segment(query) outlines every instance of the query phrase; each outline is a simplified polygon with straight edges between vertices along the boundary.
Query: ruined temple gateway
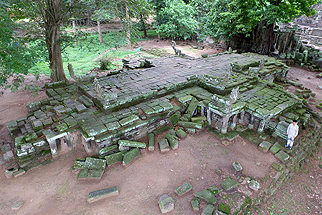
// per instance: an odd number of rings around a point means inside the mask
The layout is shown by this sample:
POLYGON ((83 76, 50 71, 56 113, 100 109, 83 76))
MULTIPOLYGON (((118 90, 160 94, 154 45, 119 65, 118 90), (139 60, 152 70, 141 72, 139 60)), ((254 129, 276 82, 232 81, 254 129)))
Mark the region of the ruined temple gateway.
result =
MULTIPOLYGON (((101 77, 86 76, 74 83, 54 83, 45 85, 48 98, 37 102, 27 104, 29 114, 24 118, 8 122, 7 126, 14 143, 18 166, 26 170, 40 164, 47 156, 57 156, 59 152, 59 144, 66 144, 71 148, 77 144, 82 143, 87 151, 92 153, 113 146, 117 146, 118 140, 137 140, 157 131, 171 129, 171 127, 179 127, 186 132, 190 133, 209 125, 224 134, 232 130, 240 132, 248 128, 260 132, 266 131, 277 139, 283 141, 286 137, 286 126, 294 118, 299 119, 301 126, 307 126, 311 119, 307 111, 303 108, 301 99, 287 91, 280 85, 274 84, 274 80, 286 78, 288 67, 276 59, 248 53, 240 55, 228 52, 207 58, 192 59, 173 57, 154 59, 155 67, 143 69, 125 71, 101 77)), ((130 151, 134 147, 112 148, 107 154, 117 153, 121 151, 130 151)))

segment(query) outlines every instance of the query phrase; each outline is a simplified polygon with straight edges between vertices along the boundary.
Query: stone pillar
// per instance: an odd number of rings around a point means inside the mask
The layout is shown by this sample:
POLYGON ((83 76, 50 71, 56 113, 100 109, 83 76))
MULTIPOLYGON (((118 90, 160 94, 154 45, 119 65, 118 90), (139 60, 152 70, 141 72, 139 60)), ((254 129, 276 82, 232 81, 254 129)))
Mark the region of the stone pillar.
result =
POLYGON ((252 113, 251 116, 250 123, 248 124, 248 128, 251 129, 253 129, 254 125, 254 116, 252 113))
POLYGON ((211 125, 211 112, 208 108, 207 113, 207 117, 208 125, 211 125))
POLYGON ((223 123, 221 129, 221 133, 226 134, 227 133, 229 118, 231 117, 227 116, 223 118, 223 123))
POLYGON ((58 154, 57 146, 55 138, 54 140, 50 140, 49 143, 50 148, 51 152, 53 158, 57 156, 58 154))
POLYGON ((237 118, 238 114, 235 114, 233 118, 233 121, 230 127, 231 127, 232 130, 234 130, 236 126, 237 122, 237 118))
POLYGON ((201 116, 205 116, 204 111, 205 111, 205 107, 203 105, 201 108, 201 116))
POLYGON ((263 132, 266 122, 266 120, 265 119, 261 120, 261 121, 259 125, 258 132, 261 133, 263 132))
POLYGON ((242 124, 244 123, 245 110, 244 112, 243 110, 240 114, 240 116, 239 123, 242 124))

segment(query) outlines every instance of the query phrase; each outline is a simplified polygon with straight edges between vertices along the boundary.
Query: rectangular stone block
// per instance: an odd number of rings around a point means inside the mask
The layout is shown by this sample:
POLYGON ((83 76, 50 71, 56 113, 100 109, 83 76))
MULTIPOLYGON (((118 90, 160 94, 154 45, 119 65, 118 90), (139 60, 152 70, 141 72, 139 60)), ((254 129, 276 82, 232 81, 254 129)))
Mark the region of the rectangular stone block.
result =
POLYGON ((189 114, 190 117, 188 118, 191 118, 195 110, 196 109, 199 102, 194 96, 191 100, 189 105, 186 111, 186 114, 189 114))
POLYGON ((168 141, 170 145, 173 150, 177 149, 179 147, 178 142, 179 141, 175 138, 176 137, 170 134, 168 132, 165 137, 168 141))
POLYGON ((119 194, 118 188, 115 186, 116 187, 112 187, 100 190, 94 191, 89 193, 87 198, 87 202, 91 203, 94 202, 107 198, 115 196, 119 194))
POLYGON ((107 164, 107 165, 111 165, 122 161, 123 159, 123 155, 124 157, 125 152, 120 152, 116 153, 106 156, 105 157, 107 164))
POLYGON ((139 148, 135 148, 125 153, 123 157, 123 162, 122 162, 124 166, 128 164, 132 161, 136 159, 136 158, 140 156, 140 152, 139 148))
POLYGON ((124 146, 122 147, 126 146, 131 147, 142 148, 146 148, 146 143, 134 141, 124 140, 119 140, 118 142, 119 146, 124 146))
POLYGON ((118 146, 116 145, 111 145, 111 146, 103 148, 99 150, 99 155, 103 155, 109 153, 118 148, 118 146))
POLYGON ((192 188, 192 185, 186 182, 187 183, 185 183, 176 189, 175 190, 176 194, 180 196, 185 194, 191 190, 192 190, 193 186, 192 188))
POLYGON ((159 140, 159 145, 161 153, 170 151, 170 147, 168 142, 167 139, 163 139, 159 140))
POLYGON ((191 128, 200 129, 202 128, 202 124, 198 123, 188 122, 182 121, 178 121, 178 125, 183 127, 186 128, 191 128))
POLYGON ((226 180, 222 182, 221 186, 227 191, 232 189, 239 185, 239 184, 240 183, 236 182, 228 177, 227 179, 226 177, 226 180))
POLYGON ((211 204, 216 203, 217 200, 214 194, 215 193, 213 193, 209 190, 203 190, 199 192, 194 194, 197 197, 205 200, 205 202, 206 200, 208 204, 211 204))
POLYGON ((170 121, 172 125, 175 125, 179 120, 181 116, 181 113, 178 111, 176 112, 172 115, 169 117, 169 121, 170 121))
POLYGON ((258 149, 264 151, 262 152, 267 152, 271 146, 272 144, 271 143, 267 141, 263 141, 258 147, 258 149))
POLYGON ((271 152, 275 154, 281 150, 282 148, 282 147, 277 141, 270 149, 271 152))
POLYGON ((191 205, 193 209, 193 211, 199 211, 200 209, 200 199, 196 197, 194 197, 191 201, 191 205))
POLYGON ((101 159, 95 158, 87 157, 85 163, 86 168, 95 170, 104 169, 105 169, 106 165, 106 161, 105 159, 101 159))
POLYGON ((148 149, 149 151, 153 151, 155 147, 154 144, 155 143, 154 136, 156 136, 152 133, 149 133, 148 136, 148 149))
POLYGON ((285 163, 290 157, 288 154, 283 151, 280 151, 276 154, 274 155, 280 160, 285 163))

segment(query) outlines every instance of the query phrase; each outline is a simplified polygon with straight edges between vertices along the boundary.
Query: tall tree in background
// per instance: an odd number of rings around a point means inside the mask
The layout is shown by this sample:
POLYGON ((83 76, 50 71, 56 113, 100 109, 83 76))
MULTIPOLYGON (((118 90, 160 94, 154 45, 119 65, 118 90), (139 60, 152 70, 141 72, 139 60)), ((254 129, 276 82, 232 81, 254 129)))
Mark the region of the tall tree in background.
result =
POLYGON ((198 26, 198 22, 196 18, 197 12, 196 8, 193 6, 184 2, 183 0, 166 0, 163 2, 157 2, 164 7, 162 8, 158 8, 158 13, 157 18, 158 22, 156 28, 157 32, 161 33, 161 32, 166 34, 166 36, 171 38, 186 39, 191 38, 197 31, 198 26))
POLYGON ((202 19, 206 35, 211 35, 218 39, 223 38, 229 41, 229 44, 232 48, 241 50, 250 51, 262 54, 270 54, 273 50, 273 39, 274 27, 276 23, 284 23, 292 21, 294 17, 301 14, 309 16, 314 14, 315 10, 310 7, 318 1, 316 0, 287 0, 289 1, 280 0, 209 0, 205 5, 206 12, 202 19))
POLYGON ((12 91, 16 91, 21 85, 21 82, 23 82, 23 76, 20 76, 20 74, 27 74, 28 70, 35 62, 35 53, 26 46, 23 37, 14 32, 21 27, 12 20, 9 16, 7 9, 9 6, 9 2, 3 1, 0 4, 0 87, 10 87, 12 91), (8 79, 13 76, 15 81, 12 84, 8 83, 8 79))
POLYGON ((37 25, 37 27, 41 32, 45 40, 49 58, 49 67, 52 72, 51 77, 53 81, 65 81, 67 80, 64 72, 61 51, 62 53, 61 40, 62 42, 61 33, 61 26, 66 23, 67 23, 70 18, 73 17, 73 12, 80 6, 81 0, 71 0, 67 1, 63 0, 44 0, 22 1, 16 0, 15 4, 11 5, 11 9, 15 9, 16 14, 20 14, 22 18, 23 17, 30 19, 30 22, 37 25))

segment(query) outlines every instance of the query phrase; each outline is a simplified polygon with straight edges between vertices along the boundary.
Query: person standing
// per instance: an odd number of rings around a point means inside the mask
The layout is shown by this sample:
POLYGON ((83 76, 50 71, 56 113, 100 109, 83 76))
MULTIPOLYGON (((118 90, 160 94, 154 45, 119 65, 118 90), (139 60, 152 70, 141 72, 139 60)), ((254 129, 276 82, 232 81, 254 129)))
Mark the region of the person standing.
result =
POLYGON ((294 118, 293 123, 290 124, 287 129, 287 145, 286 143, 285 147, 289 147, 290 150, 293 146, 294 140, 298 134, 298 132, 299 128, 297 124, 297 119, 296 121, 294 118))

